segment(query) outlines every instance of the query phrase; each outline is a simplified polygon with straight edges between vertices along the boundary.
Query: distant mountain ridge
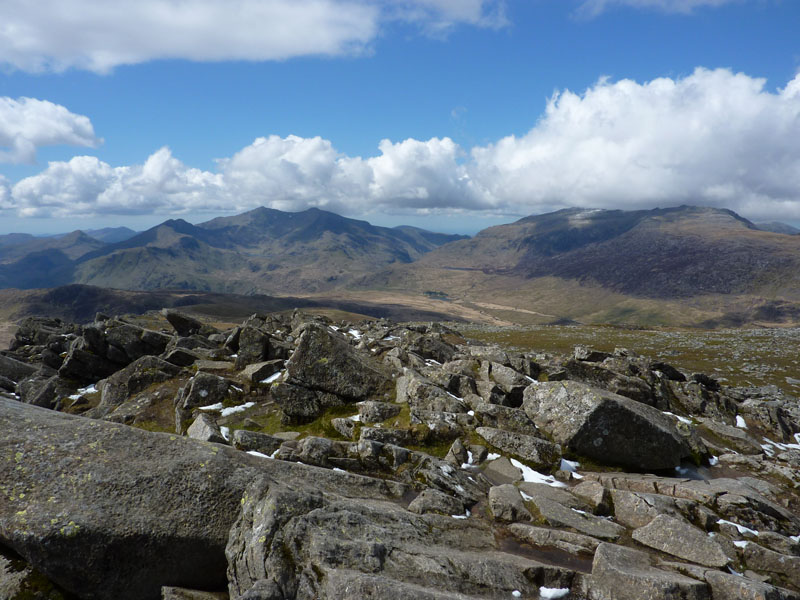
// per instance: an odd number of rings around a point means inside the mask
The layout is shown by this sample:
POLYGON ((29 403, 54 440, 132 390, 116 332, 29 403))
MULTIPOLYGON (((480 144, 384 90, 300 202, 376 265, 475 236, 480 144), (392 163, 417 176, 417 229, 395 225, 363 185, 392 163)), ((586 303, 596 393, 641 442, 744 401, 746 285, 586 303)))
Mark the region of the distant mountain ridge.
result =
POLYGON ((409 263, 442 244, 465 237, 435 233, 413 228, 383 228, 315 208, 294 214, 262 207, 236 216, 217 218, 197 226, 180 219, 172 219, 140 233, 118 228, 102 231, 100 235, 114 243, 104 243, 82 232, 48 238, 17 236, 8 246, 0 245, 0 287, 49 287, 71 283, 80 283, 124 289, 189 289, 250 294, 261 292, 314 292, 335 287, 366 273, 397 263, 409 263))
POLYGON ((729 210, 689 206, 633 211, 588 209, 566 209, 484 229, 472 238, 431 232, 408 226, 387 228, 317 209, 293 213, 264 208, 195 225, 177 218, 113 243, 104 243, 79 231, 56 238, 17 237, 5 245, 0 238, 0 287, 35 288, 75 283, 128 290, 190 290, 221 293, 309 296, 397 303, 435 311, 466 309, 470 314, 514 322, 534 323, 564 320, 621 323, 680 324, 739 324, 747 322, 796 322, 800 317, 800 236, 769 232, 729 210))

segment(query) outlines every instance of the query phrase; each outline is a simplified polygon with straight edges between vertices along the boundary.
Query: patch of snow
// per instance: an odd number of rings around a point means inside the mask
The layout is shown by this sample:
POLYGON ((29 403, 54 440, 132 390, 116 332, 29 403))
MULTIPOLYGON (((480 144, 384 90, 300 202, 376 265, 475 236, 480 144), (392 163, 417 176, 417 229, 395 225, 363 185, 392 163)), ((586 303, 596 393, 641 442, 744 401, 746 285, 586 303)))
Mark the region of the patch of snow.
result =
POLYGON ((475 415, 475 411, 473 410, 471 410, 466 413, 470 416, 474 416, 475 415))
POLYGON ((280 450, 280 448, 277 448, 271 455, 270 454, 268 458, 275 459, 280 450))
POLYGON ((448 395, 453 398, 462 402, 464 401, 464 399, 456 396, 450 392, 445 390, 447 395, 448 395))
POLYGON ((359 422, 361 421, 361 417, 360 414, 357 414, 347 418, 354 422, 359 422))
POLYGON ((732 525, 737 529, 740 534, 750 534, 754 536, 758 536, 759 532, 749 528, 727 520, 721 519, 717 522, 732 525))
POLYGON ((798 536, 790 536, 789 539, 796 543, 800 543, 800 535, 796 535, 798 536))
POLYGON ((719 461, 719 458, 715 456, 710 456, 709 460, 709 464, 710 466, 714 466, 718 465, 719 461))
POLYGON ((587 516, 590 514, 588 512, 578 509, 572 508, 573 511, 582 515, 587 516))
POLYGON ((238 353, 236 353, 231 355, 230 354, 230 358, 238 358, 238 353))
POLYGON ((521 596, 521 592, 518 590, 513 590, 512 592, 512 596, 516 598, 522 597, 521 596))
POLYGON ((223 409, 223 405, 221 402, 215 404, 199 407, 199 410, 206 411, 219 411, 223 409))
POLYGON ((683 417, 667 411, 663 411, 663 414, 673 417, 679 421, 686 424, 692 424, 691 420, 685 417, 683 417))
POLYGON ((221 416, 224 417, 240 412, 242 412, 255 405, 255 402, 248 402, 243 405, 225 408, 221 409, 221 416))
POLYGON ((330 328, 330 329, 336 332, 337 331, 339 331, 339 327, 332 325, 328 327, 330 328))
POLYGON ((520 494, 525 501, 529 501, 533 500, 533 497, 525 493, 524 491, 520 490, 519 489, 520 494))
POLYGON ((437 361, 434 359, 428 359, 427 358, 426 363, 430 365, 434 365, 441 366, 441 363, 437 361))
POLYGON ((580 463, 576 461, 571 461, 561 458, 560 468, 561 470, 570 472, 575 473, 577 469, 580 465, 580 463))
POLYGON ((736 418, 736 427, 744 429, 748 429, 746 423, 744 419, 741 415, 737 415, 736 418))
POLYGON ((243 393, 243 389, 238 387, 234 385, 231 385, 231 388, 239 392, 239 393, 243 393))
POLYGON ((96 393, 98 392, 97 388, 95 384, 82 388, 78 389, 76 393, 83 395, 96 393))
POLYGON ((734 569, 729 566, 728 565, 728 569, 730 573, 738 576, 743 577, 743 574, 734 570, 734 569))
POLYGON ((466 513, 463 515, 451 515, 452 518, 457 519, 467 519, 471 514, 469 510, 466 510, 466 513))
POLYGON ((251 450, 252 451, 247 451, 248 454, 262 458, 264 458, 269 459, 274 457, 270 456, 264 454, 257 451, 251 450))
POLYGON ((362 338, 363 334, 359 331, 355 329, 349 329, 347 333, 352 336, 357 340, 362 338))
POLYGON ((342 472, 342 473, 346 472, 346 471, 340 468, 336 467, 335 466, 332 470, 336 472, 342 472))
POLYGON ((527 466, 515 459, 510 459, 511 464, 522 471, 523 480, 526 482, 540 483, 544 483, 553 487, 568 487, 563 482, 558 481, 553 477, 548 475, 544 475, 527 466))
POLYGON ((387 341, 391 341, 400 340, 400 339, 398 336, 390 335, 389 336, 382 338, 387 341))
POLYGON ((501 456, 500 454, 496 453, 488 453, 486 459, 487 461, 499 459, 501 456))
POLYGON ((472 452, 469 450, 467 450, 468 459, 467 464, 472 465, 474 460, 474 456, 472 452))
POLYGON ((280 371, 260 381, 262 382, 259 383, 266 384, 270 384, 277 380, 283 373, 283 371, 280 371))
POLYGON ((569 588, 550 588, 542 586, 539 589, 540 598, 548 600, 555 600, 566 597, 570 592, 569 588))
POLYGON ((749 541, 745 541, 747 540, 743 541, 734 541, 733 543, 736 547, 741 548, 745 548, 749 543, 749 541))
POLYGON ((222 436, 226 441, 230 441, 230 430, 227 426, 224 426, 220 427, 220 432, 222 436))
POLYGON ((449 465, 445 464, 441 465, 440 466, 440 470, 446 475, 452 475, 453 473, 453 469, 454 468, 449 465))

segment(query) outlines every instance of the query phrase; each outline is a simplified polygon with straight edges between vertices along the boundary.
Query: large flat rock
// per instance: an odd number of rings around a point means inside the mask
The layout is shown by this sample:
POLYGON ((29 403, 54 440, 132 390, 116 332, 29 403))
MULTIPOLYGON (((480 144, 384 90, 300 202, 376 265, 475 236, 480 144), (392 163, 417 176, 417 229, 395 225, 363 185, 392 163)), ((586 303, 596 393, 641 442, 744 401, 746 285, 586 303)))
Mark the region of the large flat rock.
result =
POLYGON ((147 432, 122 425, 67 415, 0 398, 0 544, 10 547, 57 584, 84 599, 146 600, 159 598, 162 585, 202 589, 223 589, 227 586, 225 549, 230 529, 238 515, 244 490, 256 477, 267 483, 288 479, 317 490, 335 490, 353 497, 394 498, 403 494, 406 487, 391 482, 251 456, 226 446, 196 441, 174 435, 147 432))
POLYGON ((691 449, 672 421, 657 409, 616 394, 573 381, 536 383, 525 390, 523 408, 539 429, 549 434, 555 442, 574 452, 603 464, 619 465, 636 469, 668 469, 679 465, 682 459, 691 456, 691 449))

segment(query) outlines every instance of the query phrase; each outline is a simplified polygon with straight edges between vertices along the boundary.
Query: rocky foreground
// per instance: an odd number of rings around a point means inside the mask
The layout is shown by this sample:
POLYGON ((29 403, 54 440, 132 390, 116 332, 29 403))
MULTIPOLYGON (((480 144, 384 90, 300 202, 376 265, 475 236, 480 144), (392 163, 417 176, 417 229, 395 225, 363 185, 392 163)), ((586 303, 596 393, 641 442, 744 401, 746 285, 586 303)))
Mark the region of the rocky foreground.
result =
POLYGON ((181 313, 166 311, 171 330, 147 329, 126 319, 101 316, 84 327, 44 318, 24 321, 10 349, 0 354, 0 598, 93 599, 467 599, 471 598, 668 599, 800 599, 800 403, 772 388, 727 388, 705 374, 686 374, 666 363, 621 348, 610 354, 578 346, 571 356, 515 353, 472 343, 442 325, 399 325, 382 320, 355 326, 304 316, 254 315, 231 331, 218 331, 181 313))

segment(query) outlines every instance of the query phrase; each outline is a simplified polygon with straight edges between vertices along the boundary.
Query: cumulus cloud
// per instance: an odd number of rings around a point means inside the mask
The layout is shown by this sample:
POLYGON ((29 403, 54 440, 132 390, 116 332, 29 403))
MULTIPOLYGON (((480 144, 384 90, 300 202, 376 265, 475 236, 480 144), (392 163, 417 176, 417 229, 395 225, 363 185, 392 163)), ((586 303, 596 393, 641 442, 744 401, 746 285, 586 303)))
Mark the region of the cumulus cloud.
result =
POLYGON ((465 151, 449 138, 380 142, 377 155, 364 158, 341 154, 328 139, 291 136, 261 137, 229 158, 219 160, 215 172, 189 168, 163 147, 141 165, 113 167, 92 157, 77 157, 68 162, 52 162, 42 173, 22 180, 7 190, 5 204, 25 216, 123 214, 199 214, 205 212, 238 212, 262 205, 284 210, 301 210, 314 206, 350 215, 375 213, 416 214, 464 212, 515 215, 533 214, 567 206, 637 209, 692 204, 731 208, 752 219, 800 220, 800 73, 781 90, 767 91, 764 80, 725 70, 699 70, 680 79, 661 78, 646 82, 601 80, 581 94, 565 90, 551 97, 541 118, 527 134, 465 151))
POLYGON ((102 142, 95 135, 91 121, 85 116, 74 114, 63 106, 46 101, 30 98, 13 99, 8 97, 0 97, 0 162, 21 163, 34 163, 37 149, 43 146, 64 145, 86 146, 93 147, 102 142))
POLYGON ((742 0, 584 0, 579 9, 582 14, 593 16, 597 15, 609 7, 617 5, 626 6, 634 8, 655 9, 663 12, 688 14, 693 12, 696 8, 709 7, 716 7, 735 2, 739 2, 742 0))
POLYGON ((32 72, 76 68, 105 73, 117 66, 170 58, 200 61, 245 60, 257 61, 280 60, 298 56, 351 54, 363 51, 377 35, 383 22, 398 18, 436 29, 446 29, 457 23, 496 27, 503 19, 500 0, 315 0, 238 0, 233 7, 227 0, 140 0, 133 2, 109 0, 6 0, 0 6, 0 56, 7 65, 32 72))
POLYGON ((680 203, 693 203, 738 209, 748 213, 780 213, 790 205, 793 219, 800 216, 800 74, 776 94, 765 90, 765 80, 727 71, 699 69, 684 79, 661 78, 642 84, 629 80, 613 82, 603 79, 581 95, 565 91, 550 99, 543 117, 529 133, 519 138, 511 136, 485 147, 472 149, 474 176, 485 185, 487 194, 501 202, 531 212, 543 204, 635 208, 680 203))

